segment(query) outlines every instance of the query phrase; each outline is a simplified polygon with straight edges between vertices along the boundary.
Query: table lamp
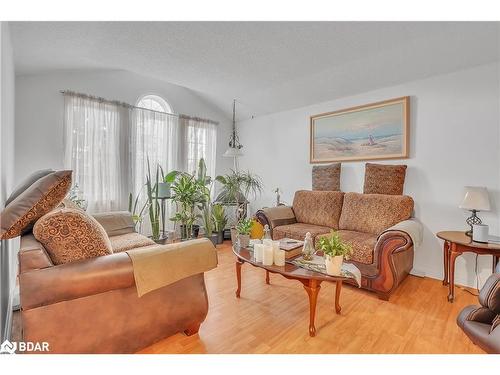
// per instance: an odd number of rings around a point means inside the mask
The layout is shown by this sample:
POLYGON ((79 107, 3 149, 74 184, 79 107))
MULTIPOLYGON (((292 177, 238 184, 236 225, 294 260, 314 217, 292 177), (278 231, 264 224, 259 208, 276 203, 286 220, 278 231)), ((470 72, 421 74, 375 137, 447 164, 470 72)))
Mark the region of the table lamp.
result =
POLYGON ((466 231, 466 235, 472 237, 473 225, 482 224, 481 219, 477 216, 477 212, 482 211, 490 211, 490 203, 488 193, 486 187, 466 186, 465 189, 465 194, 462 202, 459 207, 459 208, 471 211, 472 212, 471 216, 467 218, 466 223, 470 226, 470 230, 466 231))

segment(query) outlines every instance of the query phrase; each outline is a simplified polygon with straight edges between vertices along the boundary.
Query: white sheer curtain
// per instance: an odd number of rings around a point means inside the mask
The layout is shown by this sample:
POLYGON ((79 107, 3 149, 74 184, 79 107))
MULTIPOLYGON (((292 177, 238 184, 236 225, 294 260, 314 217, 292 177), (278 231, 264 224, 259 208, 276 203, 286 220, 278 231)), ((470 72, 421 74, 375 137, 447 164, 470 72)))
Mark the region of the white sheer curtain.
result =
POLYGON ((187 172, 192 173, 197 170, 199 159, 204 158, 207 168, 207 173, 213 178, 215 178, 216 160, 217 126, 214 123, 190 118, 181 117, 181 121, 183 130, 184 141, 182 142, 184 149, 180 152, 183 155, 184 167, 187 172))
MULTIPOLYGON (((178 146, 180 136, 179 121, 177 116, 141 108, 133 108, 131 117, 130 140, 131 177, 133 198, 140 194, 139 207, 139 211, 146 199, 144 186, 146 181, 148 158, 153 179, 155 175, 157 166, 160 165, 166 175, 170 171, 180 169, 180 150, 178 146)), ((170 202, 166 206, 166 216, 167 220, 173 215, 172 206, 170 202)), ((170 229, 174 225, 169 221, 166 227, 170 229)))
MULTIPOLYGON (((210 121, 164 113, 148 109, 132 107, 119 102, 111 102, 85 95, 66 92, 64 96, 65 104, 64 123, 65 149, 64 164, 66 168, 73 170, 74 183, 78 184, 88 202, 88 212, 98 212, 128 209, 128 194, 132 193, 134 199, 141 192, 141 204, 146 198, 144 186, 146 179, 148 157, 150 164, 153 175, 159 163, 165 174, 173 170, 180 170, 192 173, 197 170, 199 159, 204 157, 207 167, 207 172, 210 176, 215 177, 217 126, 210 121)), ((166 218, 171 217, 174 212, 170 202, 167 206, 166 218)), ((170 220, 166 228, 172 228, 170 220)))
POLYGON ((98 212, 125 209, 126 199, 124 188, 124 154, 121 139, 126 136, 124 132, 128 121, 128 109, 119 105, 103 102, 96 98, 74 95, 65 95, 65 112, 64 116, 65 130, 65 149, 64 164, 66 168, 73 170, 73 184, 78 184, 88 202, 88 212, 98 212))

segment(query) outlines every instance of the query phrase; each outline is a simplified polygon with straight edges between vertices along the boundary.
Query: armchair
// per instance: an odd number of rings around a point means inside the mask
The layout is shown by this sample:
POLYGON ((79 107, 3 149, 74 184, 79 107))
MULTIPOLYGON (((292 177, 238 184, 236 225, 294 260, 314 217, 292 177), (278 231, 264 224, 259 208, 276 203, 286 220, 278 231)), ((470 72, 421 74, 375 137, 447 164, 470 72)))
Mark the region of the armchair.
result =
POLYGON ((487 280, 480 292, 479 297, 479 306, 475 305, 471 305, 464 308, 460 313, 457 319, 457 324, 472 341, 472 342, 480 347, 486 352, 491 353, 500 354, 500 264, 497 268, 497 273, 491 275, 487 280))

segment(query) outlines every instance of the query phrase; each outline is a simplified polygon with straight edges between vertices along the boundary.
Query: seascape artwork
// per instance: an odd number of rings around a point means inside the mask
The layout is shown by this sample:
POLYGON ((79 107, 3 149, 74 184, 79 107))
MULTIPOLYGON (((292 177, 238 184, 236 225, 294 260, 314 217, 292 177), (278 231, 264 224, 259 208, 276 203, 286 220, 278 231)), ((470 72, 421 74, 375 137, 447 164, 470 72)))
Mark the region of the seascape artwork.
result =
POLYGON ((407 97, 397 99, 311 117, 311 162, 348 161, 399 158, 406 158, 408 154, 407 140, 409 103, 407 97))

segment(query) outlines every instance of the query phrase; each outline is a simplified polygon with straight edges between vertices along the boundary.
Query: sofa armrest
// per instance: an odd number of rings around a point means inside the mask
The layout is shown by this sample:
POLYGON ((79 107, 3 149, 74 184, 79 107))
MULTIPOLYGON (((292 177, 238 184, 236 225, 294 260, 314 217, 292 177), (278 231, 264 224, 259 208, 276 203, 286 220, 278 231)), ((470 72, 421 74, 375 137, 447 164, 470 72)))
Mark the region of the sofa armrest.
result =
POLYGON ((127 211, 118 211, 114 212, 97 213, 92 215, 103 227, 108 235, 109 236, 115 236, 135 232, 135 223, 133 217, 131 213, 127 211))
POLYGON ((276 207, 264 208, 261 210, 257 211, 256 216, 259 221, 262 225, 269 225, 271 232, 275 227, 283 225, 293 224, 297 222, 293 210, 291 206, 278 206, 276 207))
POLYGON ((421 245, 423 238, 423 225, 419 221, 413 218, 406 220, 402 221, 383 231, 379 238, 386 232, 396 232, 398 231, 403 232, 410 237, 412 242, 415 247, 419 247, 421 245))
POLYGON ((27 271, 19 275, 21 305, 24 310, 68 300, 75 299, 114 290, 127 288, 135 285, 133 269, 131 260, 126 253, 116 253, 108 255, 60 265, 47 268, 27 271))

